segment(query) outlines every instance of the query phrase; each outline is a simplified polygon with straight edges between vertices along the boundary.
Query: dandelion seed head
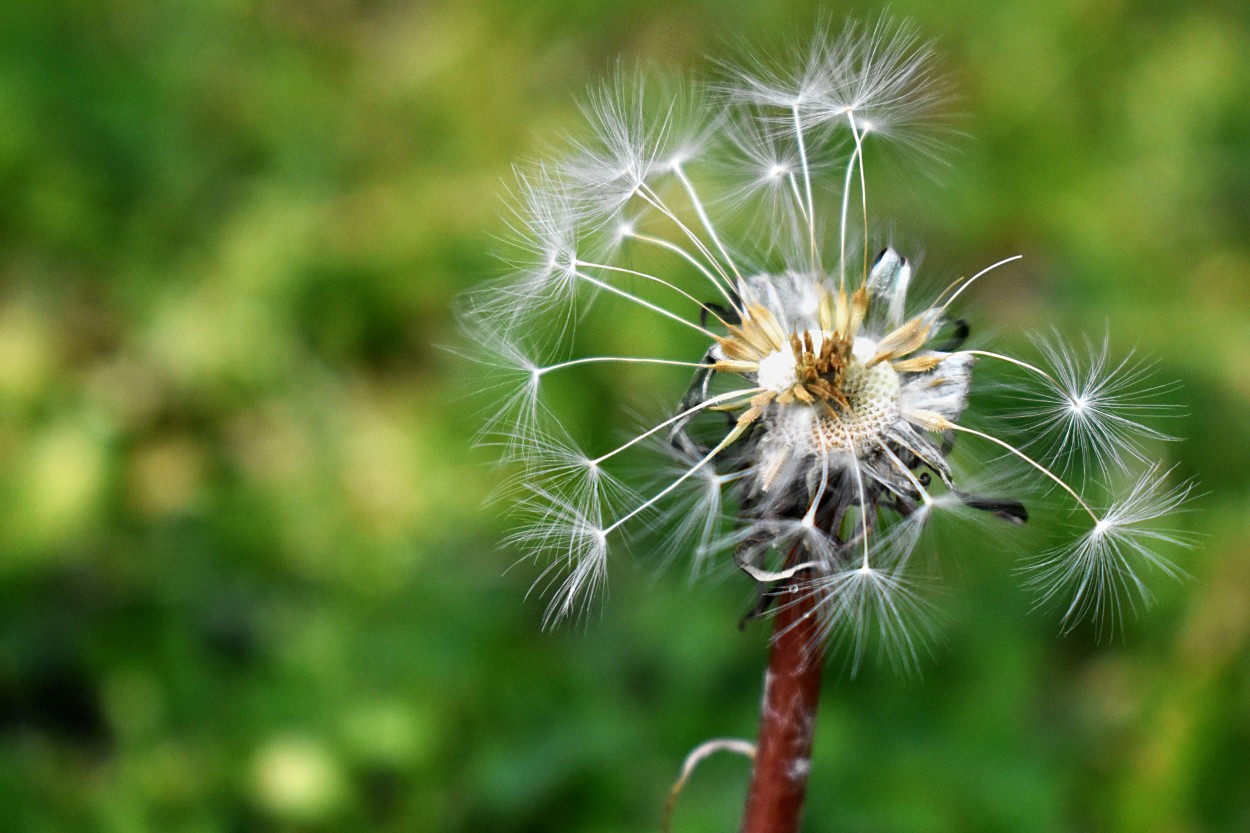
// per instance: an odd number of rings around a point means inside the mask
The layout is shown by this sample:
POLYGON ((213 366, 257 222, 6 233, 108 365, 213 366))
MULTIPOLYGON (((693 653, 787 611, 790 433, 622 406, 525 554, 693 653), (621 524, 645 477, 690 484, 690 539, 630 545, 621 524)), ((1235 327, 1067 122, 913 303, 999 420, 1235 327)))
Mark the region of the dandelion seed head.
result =
POLYGON ((818 618, 821 638, 844 650, 855 668, 873 645, 901 667, 914 667, 927 643, 932 611, 919 590, 914 555, 936 518, 948 514, 985 518, 985 524, 1025 525, 1032 501, 1051 500, 1081 526, 1072 543, 1044 552, 1027 578, 1044 602, 1065 600, 1065 628, 1085 617, 1114 618, 1122 600, 1148 601, 1148 572, 1178 573, 1166 554, 1187 542, 1165 524, 1189 496, 1155 460, 1163 434, 1148 423, 1167 408, 1168 387, 1151 383, 1147 362, 1114 359, 1108 338, 1075 352, 1057 338, 1041 340, 1038 361, 966 346, 972 323, 960 317, 965 289, 1018 259, 1012 256, 952 281, 936 296, 917 290, 914 264, 890 246, 872 254, 866 156, 883 138, 930 149, 927 131, 947 93, 931 50, 909 27, 884 21, 831 36, 824 31, 782 62, 754 58, 723 69, 719 80, 682 86, 623 71, 591 95, 583 110, 589 127, 563 157, 518 173, 513 225, 521 252, 511 281, 474 296, 473 331, 511 387, 494 394, 491 430, 505 437, 523 524, 509 542, 547 561, 539 583, 551 597, 548 621, 577 614, 603 589, 610 554, 634 541, 692 559, 692 575, 716 562, 737 567, 768 593, 785 586, 818 618), (666 403, 646 428, 615 444, 583 451, 542 403, 555 373, 611 383, 575 385, 604 426, 614 426, 612 392, 627 384, 614 370, 640 363, 672 376, 668 387, 645 398, 666 403), (986 364, 1020 374, 1028 384, 1014 389, 1018 420, 996 420, 975 397, 986 364), (622 307, 699 341, 696 352, 657 356, 654 337, 616 314, 622 307), (608 330, 628 349, 613 355, 594 354, 593 337, 608 330), (619 479, 632 470, 645 485, 619 479))

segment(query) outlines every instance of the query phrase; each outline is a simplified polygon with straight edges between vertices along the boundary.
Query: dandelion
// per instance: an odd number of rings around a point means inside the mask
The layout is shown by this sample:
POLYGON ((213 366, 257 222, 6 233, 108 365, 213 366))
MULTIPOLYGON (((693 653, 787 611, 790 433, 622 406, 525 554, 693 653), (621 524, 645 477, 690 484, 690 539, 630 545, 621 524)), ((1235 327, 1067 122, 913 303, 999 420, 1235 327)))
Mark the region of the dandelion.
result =
POLYGON ((912 668, 923 653, 932 612, 911 558, 936 516, 973 513, 1006 527, 1026 524, 1034 499, 1058 501, 1080 527, 1073 542, 1046 550, 1026 571, 1042 602, 1062 605, 1068 629, 1084 617, 1115 623, 1121 601, 1147 601, 1148 573, 1178 574, 1164 552, 1186 541, 1163 525, 1188 496, 1156 461, 1165 434, 1141 422, 1167 407, 1142 362, 1112 359, 1109 339, 1076 352, 1054 336, 1031 359, 969 345, 970 326, 958 313, 970 288, 1020 260, 1010 254, 929 296, 917 289, 912 263, 889 245, 871 257, 866 154, 877 143, 903 142, 932 153, 932 123, 946 92, 929 48, 906 28, 886 23, 816 37, 785 66, 752 60, 709 83, 676 85, 624 72, 591 96, 585 110, 591 128, 564 156, 519 174, 513 227, 522 256, 514 277, 471 297, 465 319, 481 349, 484 376, 495 370, 506 387, 494 395, 486 429, 520 470, 522 526, 510 540, 548 563, 538 583, 549 595, 548 622, 582 611, 604 585, 611 554, 636 539, 654 550, 689 553, 696 571, 731 563, 760 588, 751 617, 773 615, 774 629, 763 721, 745 830, 791 830, 803 797, 824 645, 844 653, 854 669, 871 649, 912 668), (613 447, 587 452, 576 446, 543 399, 549 381, 596 367, 624 380, 644 365, 674 378, 666 411, 613 447), (1014 374, 1015 410, 981 412, 969 402, 996 373, 1014 374), (585 342, 586 333, 612 332, 625 349, 599 356, 585 342), (981 482, 1011 483, 1004 493, 979 493, 961 472, 971 470, 981 482), (623 485, 625 471, 655 474, 652 486, 623 485), (686 354, 655 355, 656 343, 693 345, 686 354))

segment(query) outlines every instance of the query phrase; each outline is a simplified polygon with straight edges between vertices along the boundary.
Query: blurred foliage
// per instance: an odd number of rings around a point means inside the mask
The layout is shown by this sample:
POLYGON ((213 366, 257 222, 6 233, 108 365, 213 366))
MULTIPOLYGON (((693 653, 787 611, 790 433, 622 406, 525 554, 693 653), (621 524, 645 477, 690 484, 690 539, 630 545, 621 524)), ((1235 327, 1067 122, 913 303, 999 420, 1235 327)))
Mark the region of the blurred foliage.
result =
MULTIPOLYGON (((448 304, 459 291, 498 273, 499 193, 512 165, 577 123, 575 97, 618 59, 698 69, 729 35, 778 40, 815 19, 808 3, 723 0, 540 3, 371 0, 11 0, 0 15, 0 625, 0 828, 17 831, 651 831, 684 753, 709 736, 754 734, 765 629, 734 629, 750 598, 741 581, 688 586, 676 569, 657 576, 644 557, 616 562, 605 612, 582 627, 540 632, 541 604, 523 597, 537 569, 497 550, 499 506, 481 507, 495 474, 468 445, 475 405, 462 397, 474 371, 434 345, 457 342, 448 304)), ((1184 380, 1179 475, 1196 477, 1205 493, 1183 522, 1202 535, 1185 585, 1159 587, 1162 601, 1108 645, 1084 628, 1062 639, 1053 613, 1035 613, 992 539, 964 550, 947 585, 945 638, 919 680, 868 667, 853 681, 831 668, 819 729, 807 831, 1229 831, 1250 829, 1250 442, 1242 432, 1250 399, 1250 13, 1244 3, 906 2, 892 6, 938 40, 963 96, 967 132, 937 184, 921 176, 875 195, 876 213, 955 272, 1021 251, 1025 264, 977 297, 986 317, 1028 330, 1100 331, 1159 360, 1161 377, 1184 380)), ((700 769, 677 808, 678 831, 734 830, 748 773, 744 761, 714 759, 700 769)), ((625 393, 603 384, 604 409, 627 405, 625 393)))

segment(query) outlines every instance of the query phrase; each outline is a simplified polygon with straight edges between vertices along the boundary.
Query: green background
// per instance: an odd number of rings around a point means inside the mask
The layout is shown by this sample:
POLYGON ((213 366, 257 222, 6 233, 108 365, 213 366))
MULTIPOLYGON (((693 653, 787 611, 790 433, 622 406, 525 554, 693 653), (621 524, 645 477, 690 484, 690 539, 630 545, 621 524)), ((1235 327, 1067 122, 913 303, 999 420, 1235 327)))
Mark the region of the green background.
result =
MULTIPOLYGON (((499 549, 499 507, 481 505, 497 476, 488 451, 471 449, 473 368, 434 346, 458 342, 449 306, 459 292, 499 273, 500 198, 512 166, 578 125, 576 99, 619 60, 697 71, 739 35, 774 42, 808 30, 817 13, 802 2, 509 2, 16 0, 0 14, 0 829, 19 831, 652 831, 683 755, 705 738, 754 734, 766 631, 734 627, 750 598, 743 581, 688 584, 679 568, 657 573, 643 553, 615 560, 607 602, 583 625, 541 632, 542 601, 524 596, 538 569, 499 549)), ((1196 477, 1202 494, 1180 524, 1199 535, 1184 584, 1153 583, 1162 598, 1108 643, 1084 627, 1063 638, 1054 612, 1030 612, 1031 600, 989 533, 947 558, 942 639, 917 678, 868 664, 856 678, 828 670, 805 831, 1240 831, 1250 829, 1250 111, 1250 12, 1244 2, 908 2, 891 7, 938 41, 965 115, 950 167, 874 194, 874 212, 942 264, 959 270, 1023 252, 1022 267, 979 293, 977 312, 1011 348, 1028 332, 1113 333, 1113 345, 1158 359, 1160 379, 1182 379, 1178 476, 1196 477)), ((747 762, 726 756, 701 767, 676 810, 676 831, 735 830, 747 777, 747 762)), ((606 382, 582 408, 581 428, 630 400, 606 382)), ((831 9, 875 18, 875 6, 831 9)))

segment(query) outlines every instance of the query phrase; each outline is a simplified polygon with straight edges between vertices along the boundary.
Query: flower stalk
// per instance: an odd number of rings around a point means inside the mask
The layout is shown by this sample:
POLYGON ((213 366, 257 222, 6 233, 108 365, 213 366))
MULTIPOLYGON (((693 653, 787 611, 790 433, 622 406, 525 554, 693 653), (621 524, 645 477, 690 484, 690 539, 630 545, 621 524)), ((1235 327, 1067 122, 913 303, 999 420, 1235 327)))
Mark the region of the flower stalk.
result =
POLYGON ((807 788, 812 745, 824 664, 816 613, 816 597, 809 592, 805 594, 797 583, 790 584, 777 597, 779 608, 775 616, 768 666, 765 676, 759 736, 741 833, 793 833, 798 830, 807 788))

